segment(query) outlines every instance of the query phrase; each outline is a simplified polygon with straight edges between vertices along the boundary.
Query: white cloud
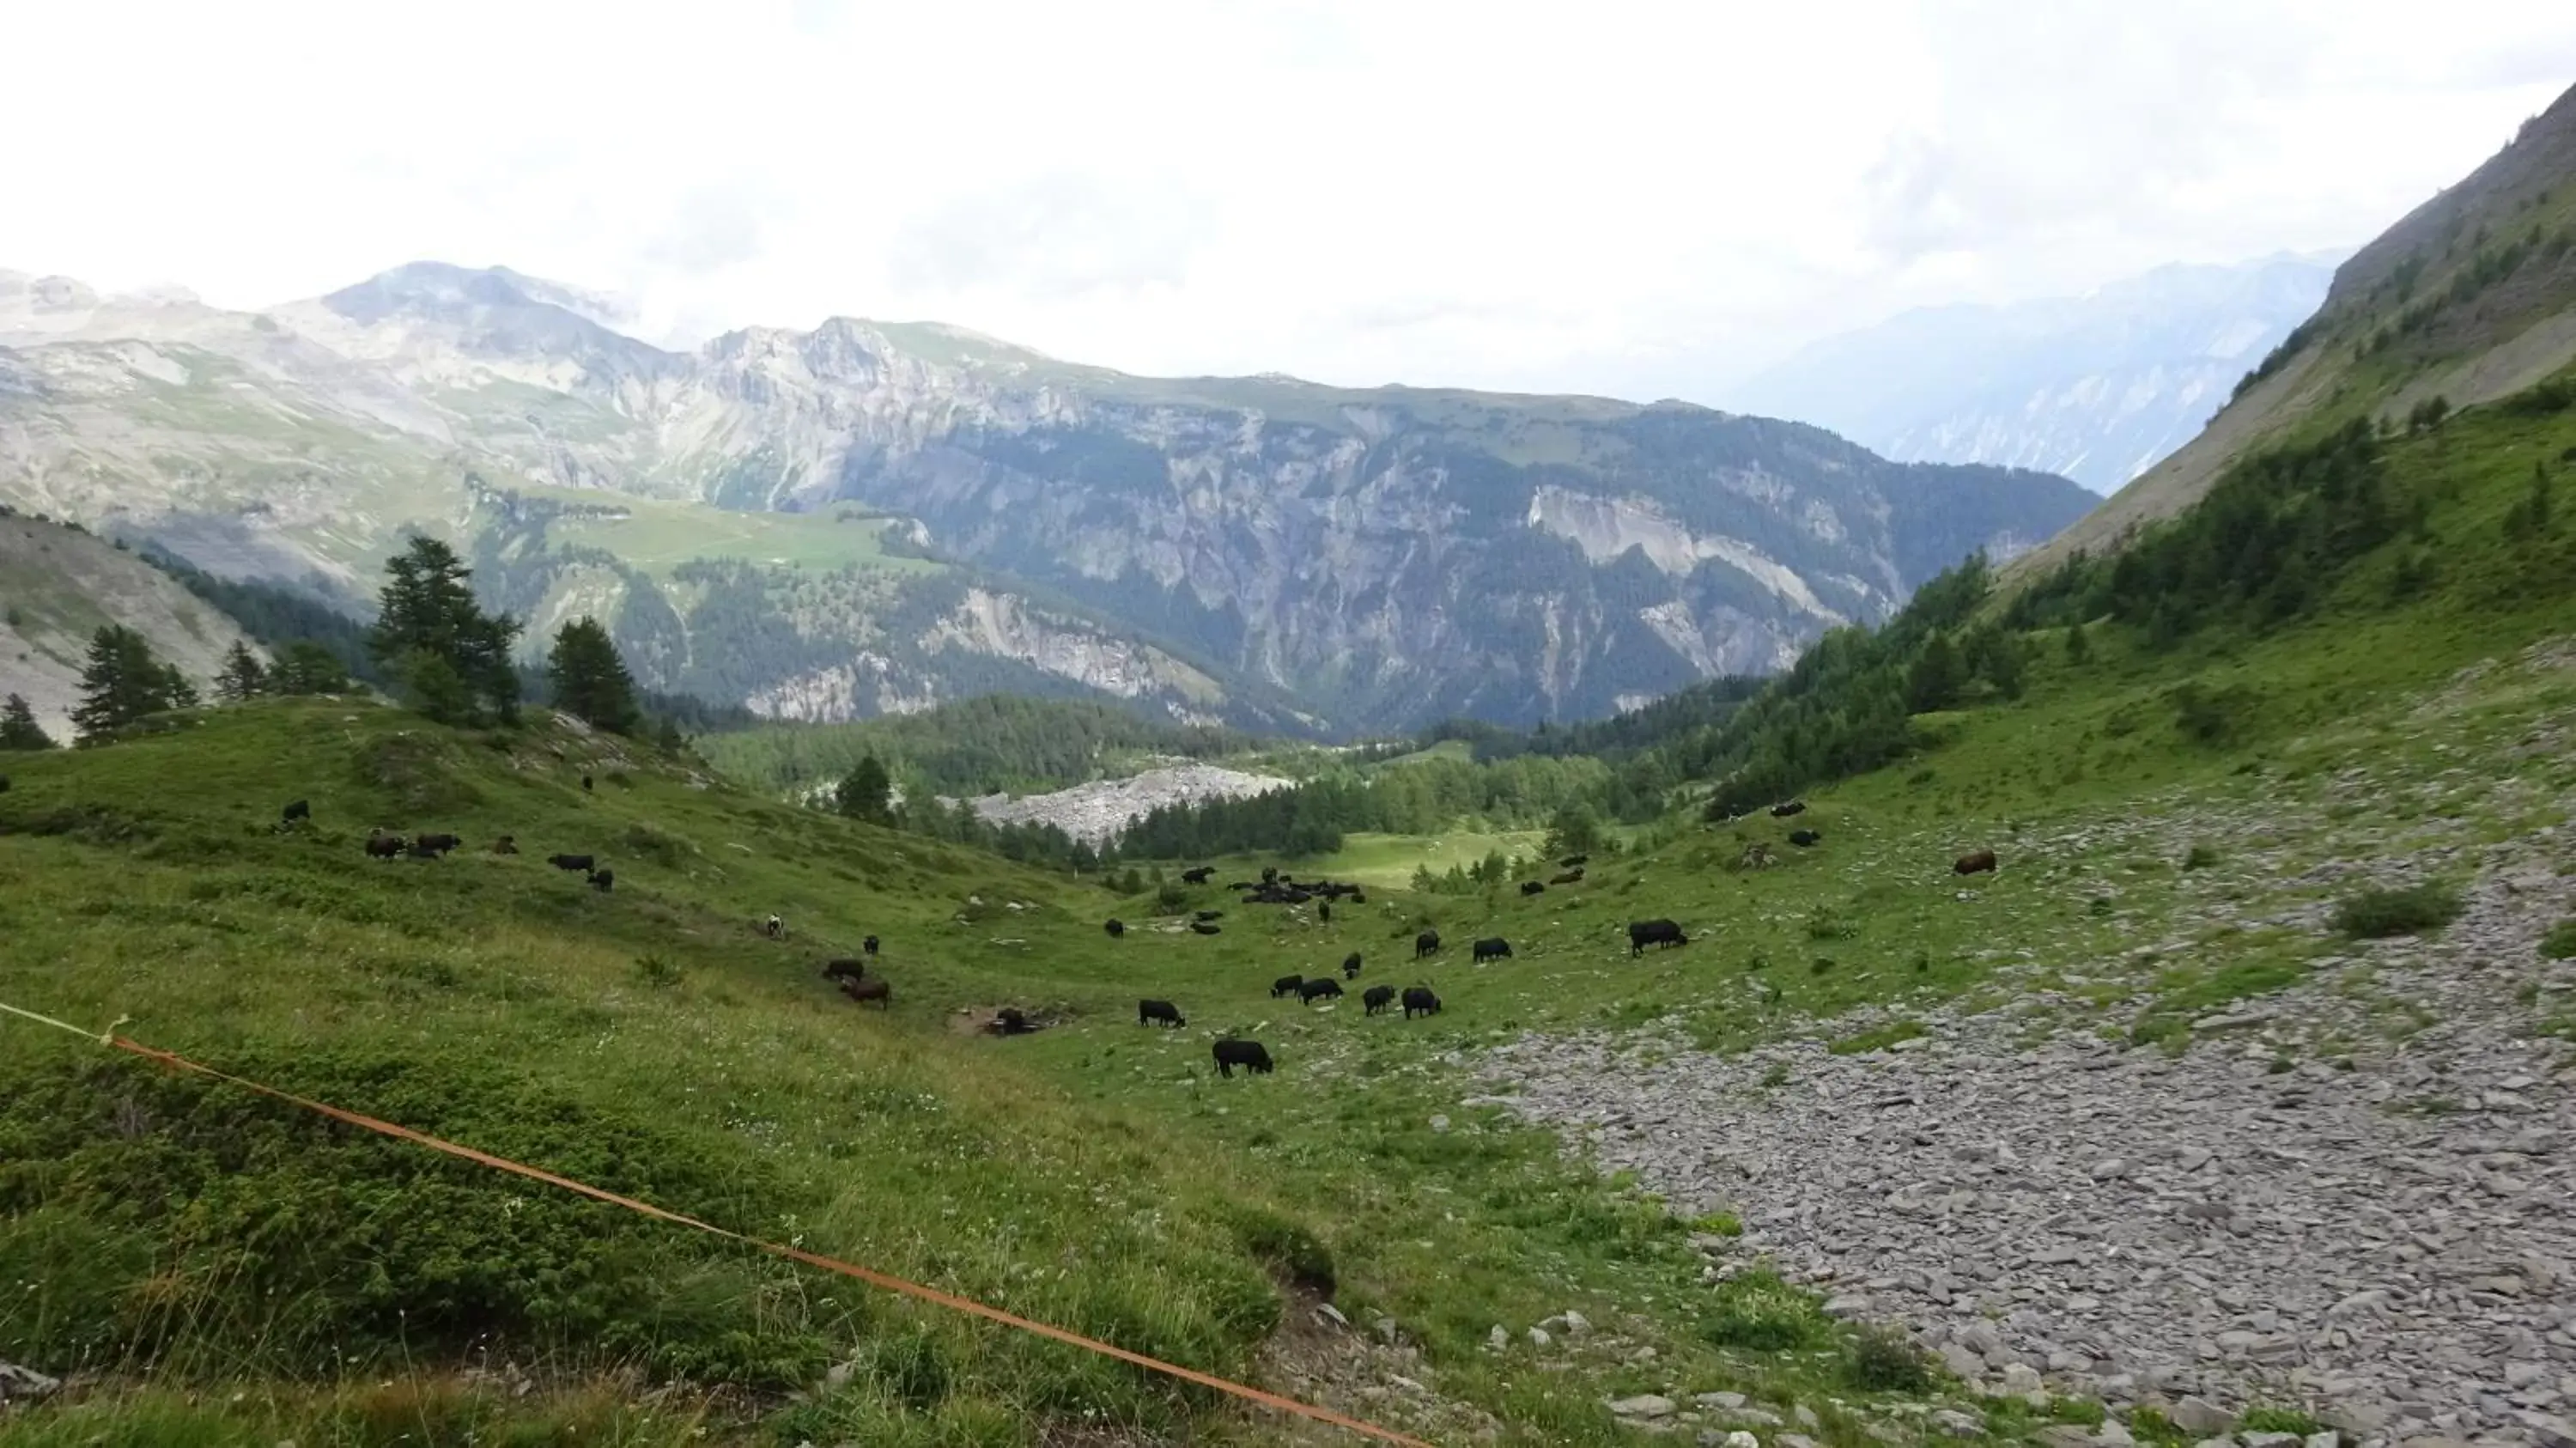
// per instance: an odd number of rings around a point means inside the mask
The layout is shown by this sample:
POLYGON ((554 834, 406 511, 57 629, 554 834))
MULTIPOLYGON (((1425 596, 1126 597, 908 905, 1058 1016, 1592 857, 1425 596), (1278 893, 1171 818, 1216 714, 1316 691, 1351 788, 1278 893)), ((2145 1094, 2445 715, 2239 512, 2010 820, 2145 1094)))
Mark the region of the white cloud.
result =
POLYGON ((2576 6, 2462 1, 2433 16, 2391 0, 1867 1, 1830 5, 1397 3, 753 3, 91 4, 13 8, 0 22, 0 131, 13 139, 0 205, 0 266, 66 272, 112 288, 175 280, 233 306, 318 293, 414 257, 492 264, 631 294, 655 325, 809 324, 831 313, 949 320, 1072 358, 1162 373, 1288 370, 1320 378, 1696 396, 1811 337, 1916 304, 2077 290, 2157 264, 2357 243, 2488 155, 2576 74, 2576 6))

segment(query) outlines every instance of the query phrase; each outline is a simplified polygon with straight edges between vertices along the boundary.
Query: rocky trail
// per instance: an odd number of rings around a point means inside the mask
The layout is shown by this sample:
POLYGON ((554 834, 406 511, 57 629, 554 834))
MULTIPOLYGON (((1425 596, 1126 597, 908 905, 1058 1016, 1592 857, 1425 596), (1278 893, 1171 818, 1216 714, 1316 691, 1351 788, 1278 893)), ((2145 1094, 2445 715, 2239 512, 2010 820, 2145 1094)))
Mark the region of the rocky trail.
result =
MULTIPOLYGON (((1701 1052, 1668 1019, 1627 1035, 1529 1036, 1494 1048, 1479 1067, 1489 1102, 1557 1131, 1604 1172, 1627 1170, 1681 1213, 1736 1212, 1741 1237, 1701 1236, 1710 1282, 1766 1267, 1827 1294, 1831 1315, 1900 1324, 1957 1375, 1985 1393, 2089 1395, 2122 1412, 2152 1406, 2195 1437, 2222 1436, 2248 1407, 2303 1408, 2362 1445, 2456 1439, 2576 1445, 2576 1099, 2568 1072, 2576 964, 2541 955, 2542 933, 2576 912, 2576 828, 2546 824, 2493 844, 2447 828, 2454 841, 2398 859, 2300 865, 2285 849, 2251 863, 2272 889, 2194 900, 2184 931, 2254 924, 2326 933, 2324 893, 2439 876, 2468 880, 2461 917, 2429 937, 2337 943, 2292 987, 2201 1011, 2183 1045, 2133 1044, 2129 1033, 2182 939, 2064 974, 2019 958, 1996 975, 2004 990, 1913 1013, 1876 1008, 1737 1055, 1701 1052), (1835 1055, 1826 1043, 1907 1019, 1922 1032, 1875 1050, 1835 1055)), ((2379 780, 2337 778, 2328 799, 2384 790, 2379 780)), ((2528 804, 2526 782, 2506 774, 2492 797, 2528 804)), ((2117 1418, 2092 1441, 2126 1441, 2117 1418)))

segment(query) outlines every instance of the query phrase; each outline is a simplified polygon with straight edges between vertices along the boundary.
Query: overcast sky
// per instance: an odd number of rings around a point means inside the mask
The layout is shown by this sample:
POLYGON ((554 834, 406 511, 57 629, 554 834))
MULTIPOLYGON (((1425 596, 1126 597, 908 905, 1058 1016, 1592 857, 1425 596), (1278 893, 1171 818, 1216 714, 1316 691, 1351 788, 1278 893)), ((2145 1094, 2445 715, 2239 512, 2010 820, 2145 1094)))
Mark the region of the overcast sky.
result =
POLYGON ((657 338, 846 315, 955 321, 1063 356, 1148 373, 1284 371, 1345 384, 1397 381, 1719 400, 1725 380, 1815 337, 1919 304, 2074 292, 2160 264, 2356 245, 2493 152, 2576 77, 2576 2, 2336 0, 1950 0, 1946 3, 1184 3, 953 0, 570 4, 544 0, 205 5, 26 0, 0 8, 0 268, 67 273, 115 290, 171 281, 235 307, 316 294, 412 258, 501 265, 638 298, 657 338))

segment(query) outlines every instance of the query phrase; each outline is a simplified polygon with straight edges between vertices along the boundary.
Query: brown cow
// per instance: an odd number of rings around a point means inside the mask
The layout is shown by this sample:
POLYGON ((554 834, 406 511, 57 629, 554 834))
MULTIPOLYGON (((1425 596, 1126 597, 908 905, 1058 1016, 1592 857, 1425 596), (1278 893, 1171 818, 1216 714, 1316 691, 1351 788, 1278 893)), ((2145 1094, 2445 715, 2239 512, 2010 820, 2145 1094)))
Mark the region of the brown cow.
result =
POLYGON ((1954 873, 1963 876, 1984 872, 1994 872, 1998 870, 1998 861, 1995 852, 1989 849, 1975 852, 1958 858, 1954 864, 1954 873))
POLYGON ((863 979, 854 977, 845 977, 839 982, 843 993, 855 1003, 874 1001, 883 1009, 890 1010, 891 996, 891 987, 888 981, 882 978, 863 979))

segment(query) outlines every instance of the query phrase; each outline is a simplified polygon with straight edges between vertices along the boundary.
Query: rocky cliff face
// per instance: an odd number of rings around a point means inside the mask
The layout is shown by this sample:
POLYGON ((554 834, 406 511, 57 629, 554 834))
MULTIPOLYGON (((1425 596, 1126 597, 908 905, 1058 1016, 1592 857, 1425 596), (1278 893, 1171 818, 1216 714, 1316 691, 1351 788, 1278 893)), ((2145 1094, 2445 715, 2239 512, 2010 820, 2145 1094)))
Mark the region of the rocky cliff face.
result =
POLYGON ((703 508, 816 517, 852 505, 896 517, 951 565, 854 581, 831 601, 794 559, 716 542, 729 524, 690 524, 727 568, 646 567, 611 537, 592 558, 523 537, 480 558, 521 611, 568 608, 566 587, 617 599, 615 628, 650 680, 796 717, 843 717, 1034 680, 1140 700, 1176 715, 1385 729, 1457 712, 1516 722, 1589 716, 1720 672, 1776 668, 1825 627, 1883 617, 1931 574, 1977 548, 2010 556, 2079 516, 2086 497, 2064 479, 2014 470, 1893 464, 1817 429, 1681 406, 1404 389, 1342 390, 1277 378, 1153 380, 1069 364, 954 328, 835 320, 809 332, 749 329, 673 354, 616 333, 596 300, 520 276, 422 263, 262 317, 98 299, 51 282, 0 286, 0 490, 147 534, 215 571, 359 582, 402 526, 484 529, 489 489, 569 487, 703 508))

